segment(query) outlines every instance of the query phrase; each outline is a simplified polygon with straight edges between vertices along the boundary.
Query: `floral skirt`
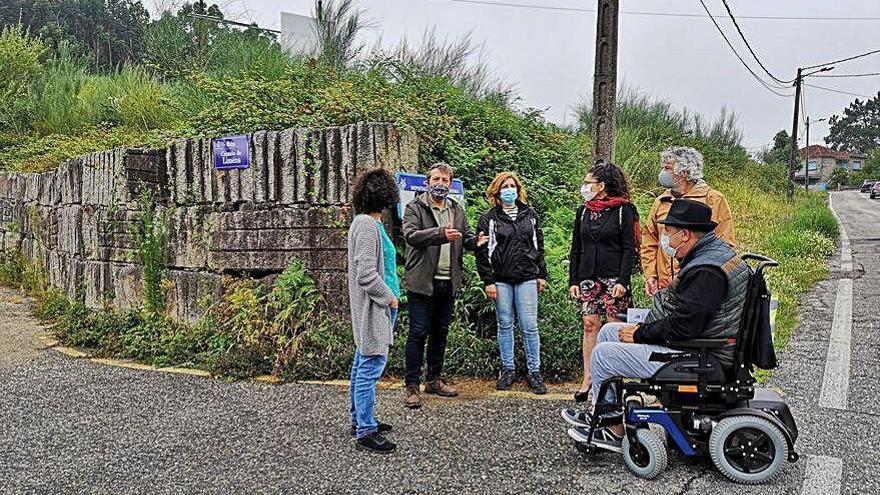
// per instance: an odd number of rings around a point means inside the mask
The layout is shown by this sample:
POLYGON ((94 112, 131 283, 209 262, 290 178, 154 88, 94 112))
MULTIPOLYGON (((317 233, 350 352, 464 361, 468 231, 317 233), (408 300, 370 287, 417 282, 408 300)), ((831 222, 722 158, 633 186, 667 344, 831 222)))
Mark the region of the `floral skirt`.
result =
POLYGON ((620 298, 613 298, 613 287, 618 283, 616 278, 599 278, 595 279, 587 279, 579 283, 580 292, 579 311, 582 316, 593 315, 609 315, 615 319, 619 313, 625 314, 627 310, 632 304, 632 297, 629 291, 620 298))

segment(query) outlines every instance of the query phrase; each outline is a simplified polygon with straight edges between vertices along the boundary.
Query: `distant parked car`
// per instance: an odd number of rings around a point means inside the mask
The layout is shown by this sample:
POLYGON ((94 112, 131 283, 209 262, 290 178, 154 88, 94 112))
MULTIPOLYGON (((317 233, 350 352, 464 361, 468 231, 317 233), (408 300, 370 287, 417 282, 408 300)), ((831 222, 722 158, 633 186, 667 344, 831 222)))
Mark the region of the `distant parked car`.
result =
POLYGON ((873 199, 880 197, 880 182, 876 182, 872 187, 870 193, 870 198, 873 199))
POLYGON ((869 192, 871 192, 873 188, 878 182, 877 180, 864 180, 864 181, 860 189, 860 192, 864 193, 869 192))

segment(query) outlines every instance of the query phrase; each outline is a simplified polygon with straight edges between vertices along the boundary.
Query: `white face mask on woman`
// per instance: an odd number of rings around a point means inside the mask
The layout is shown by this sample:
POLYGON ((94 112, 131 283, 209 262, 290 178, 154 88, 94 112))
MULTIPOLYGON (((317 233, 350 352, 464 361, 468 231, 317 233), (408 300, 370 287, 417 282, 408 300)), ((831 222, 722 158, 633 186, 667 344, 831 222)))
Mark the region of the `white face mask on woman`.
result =
POLYGON ((593 189, 591 184, 583 184, 581 187, 581 193, 585 201, 590 201, 595 197, 597 193, 593 189))

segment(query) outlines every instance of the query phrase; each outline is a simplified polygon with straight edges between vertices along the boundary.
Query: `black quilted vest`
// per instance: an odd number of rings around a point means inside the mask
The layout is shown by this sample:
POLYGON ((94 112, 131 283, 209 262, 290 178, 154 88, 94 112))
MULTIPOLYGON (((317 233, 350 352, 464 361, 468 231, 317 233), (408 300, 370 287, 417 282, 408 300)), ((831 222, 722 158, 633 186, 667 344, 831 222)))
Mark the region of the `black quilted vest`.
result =
MULTIPOLYGON (((713 231, 703 235, 693 248, 692 254, 668 287, 657 294, 654 299, 654 306, 645 321, 651 322, 662 318, 667 314, 674 313, 681 302, 678 295, 680 281, 687 272, 699 266, 717 266, 727 275, 728 289, 726 298, 700 334, 698 338, 716 339, 736 337, 740 327, 750 276, 750 271, 747 264, 741 260, 726 242, 717 238, 713 231)), ((734 364, 735 342, 713 351, 712 355, 720 360, 723 366, 730 367, 734 364)))

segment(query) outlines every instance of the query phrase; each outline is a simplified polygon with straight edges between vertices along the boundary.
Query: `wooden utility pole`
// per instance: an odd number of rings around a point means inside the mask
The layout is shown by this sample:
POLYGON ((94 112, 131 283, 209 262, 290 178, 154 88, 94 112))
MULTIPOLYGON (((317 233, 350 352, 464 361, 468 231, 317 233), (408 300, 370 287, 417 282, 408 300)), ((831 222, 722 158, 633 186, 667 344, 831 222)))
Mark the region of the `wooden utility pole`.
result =
POLYGON ((608 162, 613 162, 616 131, 616 77, 617 73, 618 29, 619 0, 598 0, 594 74, 593 87, 592 124, 592 163, 601 160, 608 162))
POLYGON ((795 83, 795 96, 793 120, 791 139, 791 146, 789 160, 789 165, 788 184, 787 191, 789 200, 793 199, 794 189, 794 179, 795 169, 797 165, 798 143, 797 136, 800 105, 801 86, 802 80, 802 69, 798 67, 795 83))

